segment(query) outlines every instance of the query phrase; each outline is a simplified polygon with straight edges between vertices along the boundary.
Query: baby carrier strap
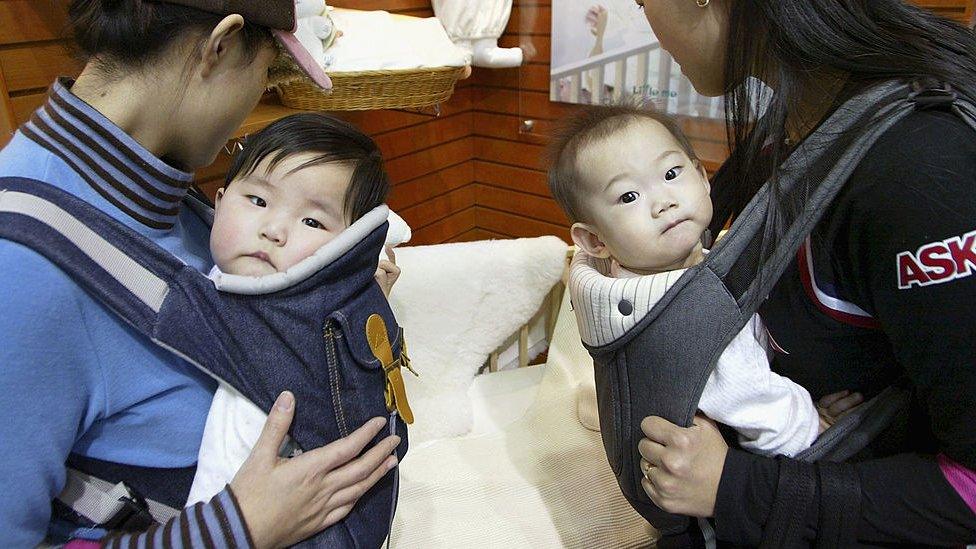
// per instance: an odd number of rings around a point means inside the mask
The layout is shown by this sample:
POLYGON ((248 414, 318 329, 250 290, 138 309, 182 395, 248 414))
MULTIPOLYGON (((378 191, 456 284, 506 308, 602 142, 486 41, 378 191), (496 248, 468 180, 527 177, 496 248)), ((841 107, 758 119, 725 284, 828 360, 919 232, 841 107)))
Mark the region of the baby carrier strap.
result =
MULTIPOLYGON (((20 243, 43 255, 76 281, 86 281, 86 285, 99 293, 103 302, 133 327, 148 336, 168 291, 167 283, 131 257, 135 250, 125 250, 101 237, 115 225, 102 225, 100 218, 88 218, 83 212, 91 207, 43 182, 18 178, 0 178, 0 238, 20 243)), ((165 522, 178 513, 175 509, 143 496, 123 482, 114 484, 68 467, 65 487, 54 503, 61 515, 68 514, 81 523, 108 529, 141 529, 156 521, 165 522)), ((156 258, 165 265, 166 258, 156 258)))
POLYGON ((89 289, 107 306, 141 333, 151 337, 156 318, 169 292, 169 285, 156 272, 171 272, 184 267, 181 261, 167 254, 155 254, 146 258, 145 248, 135 246, 132 239, 107 239, 104 235, 118 234, 118 224, 77 198, 43 182, 20 178, 0 178, 0 214, 5 218, 0 227, 0 238, 19 243, 44 256, 81 285, 89 289), (138 256, 144 261, 135 261, 138 256))
MULTIPOLYGON (((841 188, 876 141, 893 126, 917 108, 950 108, 976 129, 976 109, 947 88, 928 88, 903 82, 879 83, 843 104, 795 149, 778 171, 775 190, 769 181, 759 190, 737 218, 728 235, 715 246, 700 265, 690 268, 634 327, 613 342, 598 347, 586 346, 594 358, 604 445, 620 487, 634 508, 666 535, 683 531, 690 524, 687 518, 667 514, 654 506, 642 489, 637 443, 643 436, 639 424, 643 417, 655 415, 682 426, 690 426, 706 383, 722 352, 758 309, 841 188), (767 226, 769 208, 776 208, 781 229, 767 226)), ((798 459, 840 461, 859 453, 908 403, 908 392, 893 386, 828 430, 811 448, 799 455, 798 459)), ((780 515, 789 523, 790 513, 802 508, 814 492, 802 488, 811 482, 786 473, 784 479, 793 498, 780 498, 782 509, 773 508, 772 522, 780 515)), ((840 469, 822 469, 821 487, 851 487, 851 479, 840 469)), ((823 523, 851 533, 837 513, 849 510, 843 505, 834 505, 823 517, 823 523)), ((785 530, 783 540, 801 534, 785 530)))

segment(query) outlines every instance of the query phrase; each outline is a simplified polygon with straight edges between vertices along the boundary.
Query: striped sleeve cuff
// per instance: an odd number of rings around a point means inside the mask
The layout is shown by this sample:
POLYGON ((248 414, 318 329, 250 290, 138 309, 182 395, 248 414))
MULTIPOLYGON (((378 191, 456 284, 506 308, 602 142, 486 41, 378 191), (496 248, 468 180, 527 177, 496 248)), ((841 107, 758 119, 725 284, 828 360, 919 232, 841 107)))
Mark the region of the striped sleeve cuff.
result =
POLYGON ((225 490, 219 493, 206 504, 198 503, 188 508, 165 524, 155 524, 143 533, 116 533, 105 539, 102 546, 108 549, 137 549, 141 547, 160 547, 214 549, 219 548, 234 548, 249 549, 253 547, 252 539, 242 516, 237 499, 228 485, 225 490))

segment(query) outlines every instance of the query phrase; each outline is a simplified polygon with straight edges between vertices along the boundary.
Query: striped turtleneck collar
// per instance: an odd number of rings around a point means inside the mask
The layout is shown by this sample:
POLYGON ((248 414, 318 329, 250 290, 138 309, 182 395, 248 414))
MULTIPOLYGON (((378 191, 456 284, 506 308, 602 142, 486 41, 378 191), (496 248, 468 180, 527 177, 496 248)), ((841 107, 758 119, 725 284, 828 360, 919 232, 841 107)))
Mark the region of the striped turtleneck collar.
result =
POLYGON ((24 135, 59 157, 86 180, 101 196, 135 220, 153 229, 168 230, 176 223, 180 203, 185 196, 192 180, 192 174, 175 169, 156 157, 99 112, 70 92, 71 79, 60 79, 53 84, 47 100, 20 129, 24 135))

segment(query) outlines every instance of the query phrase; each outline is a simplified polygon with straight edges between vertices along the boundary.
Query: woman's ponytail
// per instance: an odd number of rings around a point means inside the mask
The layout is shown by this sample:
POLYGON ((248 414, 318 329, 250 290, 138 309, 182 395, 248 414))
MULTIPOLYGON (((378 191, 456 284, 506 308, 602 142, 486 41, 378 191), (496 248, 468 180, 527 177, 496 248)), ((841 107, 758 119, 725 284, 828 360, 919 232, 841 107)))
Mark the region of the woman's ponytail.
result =
MULTIPOLYGON (((191 33, 209 33, 221 20, 222 16, 183 6, 146 0, 71 0, 68 11, 70 29, 80 55, 86 59, 97 59, 102 69, 113 71, 143 67, 169 48, 173 43, 191 33)), ((262 45, 271 41, 269 31, 263 27, 246 22, 241 34, 247 53, 255 56, 262 45)))

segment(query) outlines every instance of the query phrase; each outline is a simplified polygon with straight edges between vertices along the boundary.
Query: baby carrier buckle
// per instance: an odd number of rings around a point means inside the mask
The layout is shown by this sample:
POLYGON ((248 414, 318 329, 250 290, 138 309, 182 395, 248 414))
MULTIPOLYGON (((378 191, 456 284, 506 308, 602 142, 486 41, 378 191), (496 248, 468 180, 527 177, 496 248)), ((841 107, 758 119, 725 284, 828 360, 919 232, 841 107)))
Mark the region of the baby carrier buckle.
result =
POLYGON ((388 336, 385 322, 379 314, 373 314, 367 318, 366 327, 367 340, 374 355, 381 363, 386 377, 386 385, 384 394, 388 411, 393 413, 394 409, 407 424, 412 424, 414 418, 407 399, 406 392, 401 371, 401 366, 406 366, 413 374, 418 375, 409 365, 409 359, 406 355, 405 342, 401 345, 402 349, 400 356, 394 359, 393 352, 388 336))
POLYGON ((924 84, 920 81, 916 81, 912 83, 912 92, 908 95, 908 100, 914 103, 919 110, 926 110, 936 108, 945 108, 955 103, 958 99, 958 95, 953 89, 951 85, 943 82, 939 83, 931 82, 924 84))

